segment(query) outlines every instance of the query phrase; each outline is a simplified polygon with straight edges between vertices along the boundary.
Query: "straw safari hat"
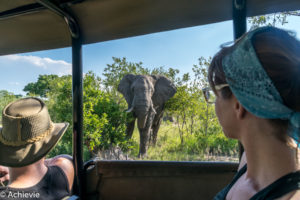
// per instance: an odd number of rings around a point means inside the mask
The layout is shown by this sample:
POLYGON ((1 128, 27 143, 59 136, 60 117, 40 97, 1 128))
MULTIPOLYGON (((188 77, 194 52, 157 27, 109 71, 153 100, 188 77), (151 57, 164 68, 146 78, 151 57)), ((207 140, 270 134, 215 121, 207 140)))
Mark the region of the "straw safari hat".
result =
POLYGON ((2 115, 2 127, 0 127, 0 165, 12 167, 22 167, 33 163, 44 157, 57 143, 66 131, 69 124, 67 123, 53 123, 50 118, 47 107, 43 101, 37 98, 30 97, 26 98, 20 99, 8 104, 3 110, 2 115))

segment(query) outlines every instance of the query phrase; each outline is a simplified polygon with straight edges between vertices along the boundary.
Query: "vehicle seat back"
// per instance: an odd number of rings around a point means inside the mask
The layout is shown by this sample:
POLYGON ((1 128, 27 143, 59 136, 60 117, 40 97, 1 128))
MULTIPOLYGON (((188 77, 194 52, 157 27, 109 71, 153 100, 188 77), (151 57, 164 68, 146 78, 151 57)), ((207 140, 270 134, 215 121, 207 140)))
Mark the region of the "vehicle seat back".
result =
POLYGON ((212 199, 214 195, 230 182, 237 170, 238 163, 224 162, 179 162, 157 161, 99 161, 90 163, 86 168, 86 196, 88 199, 115 200, 186 200, 212 199))

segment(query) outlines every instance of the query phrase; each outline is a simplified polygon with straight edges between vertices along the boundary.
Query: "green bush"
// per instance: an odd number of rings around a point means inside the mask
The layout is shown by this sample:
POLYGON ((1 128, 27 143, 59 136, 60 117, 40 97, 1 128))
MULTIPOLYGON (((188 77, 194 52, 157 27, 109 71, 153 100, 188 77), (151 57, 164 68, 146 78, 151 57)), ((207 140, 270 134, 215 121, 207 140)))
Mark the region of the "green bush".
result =
POLYGON ((197 138, 197 141, 199 145, 199 148, 206 151, 206 153, 209 153, 221 155, 233 155, 237 153, 238 145, 237 140, 229 139, 222 133, 217 133, 215 134, 211 134, 207 136, 203 135, 199 135, 197 138))
MULTIPOLYGON (((96 154, 100 150, 107 149, 112 146, 120 146, 124 152, 132 146, 131 141, 128 141, 125 136, 126 123, 131 116, 122 111, 126 110, 123 104, 118 103, 111 95, 111 93, 101 89, 101 79, 92 72, 88 72, 84 77, 83 82, 84 91, 83 98, 83 116, 84 150, 83 154, 86 159, 91 157, 90 153, 96 154)), ((60 77, 43 75, 43 79, 39 79, 37 83, 30 83, 32 88, 38 88, 34 86, 37 85, 48 86, 44 88, 40 88, 39 93, 45 96, 45 101, 48 107, 51 118, 54 122, 68 122, 70 125, 64 136, 54 149, 50 152, 49 156, 53 156, 59 154, 72 154, 72 91, 72 77, 69 75, 60 77), (40 80, 46 81, 48 84, 39 84, 40 80)), ((36 92, 34 90, 28 92, 36 92)))
POLYGON ((15 95, 12 93, 5 90, 0 90, 0 124, 2 124, 2 111, 4 107, 5 106, 9 103, 21 97, 20 95, 15 95))

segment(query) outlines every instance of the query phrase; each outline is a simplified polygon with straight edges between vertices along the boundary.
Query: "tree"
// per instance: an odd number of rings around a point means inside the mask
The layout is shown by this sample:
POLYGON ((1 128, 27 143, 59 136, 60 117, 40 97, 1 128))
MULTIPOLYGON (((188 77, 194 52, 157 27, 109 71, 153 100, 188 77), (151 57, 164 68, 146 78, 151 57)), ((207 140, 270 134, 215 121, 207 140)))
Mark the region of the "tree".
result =
MULTIPOLYGON (((108 92, 101 90, 101 79, 92 72, 85 73, 83 80, 83 105, 84 131, 83 129, 85 144, 85 148, 89 150, 90 152, 95 153, 100 150, 106 149, 112 146, 120 146, 123 150, 127 150, 130 144, 125 137, 125 133, 127 116, 123 111, 125 108, 115 102, 108 92)), ((57 154, 66 153, 70 154, 72 151, 72 92, 72 78, 70 74, 65 76, 58 77, 49 80, 47 90, 45 94, 46 100, 51 118, 55 122, 68 122, 70 126, 62 139, 51 153, 50 156, 57 155, 57 154)), ((34 83, 32 84, 36 85, 39 83, 34 83)))
POLYGON ((205 57, 201 57, 197 60, 199 61, 198 65, 194 65, 192 69, 194 73, 194 80, 192 84, 192 89, 193 93, 200 94, 202 95, 198 97, 202 99, 200 101, 203 103, 200 105, 203 112, 198 113, 198 115, 202 125, 204 125, 204 132, 206 136, 208 132, 209 123, 209 120, 216 117, 213 110, 211 105, 207 104, 204 99, 202 93, 202 88, 208 87, 209 85, 207 78, 208 76, 208 68, 211 62, 212 58, 210 57, 207 59, 203 58, 205 57))
POLYGON ((183 74, 181 78, 177 82, 177 92, 174 97, 169 100, 166 105, 167 110, 172 113, 172 115, 176 116, 177 122, 177 128, 178 128, 182 146, 185 142, 185 138, 188 138, 188 133, 191 135, 195 133, 197 134, 197 137, 202 138, 202 135, 208 136, 214 134, 219 134, 221 131, 220 125, 218 124, 213 105, 207 104, 202 93, 202 88, 209 86, 207 78, 207 70, 211 62, 211 58, 206 59, 200 56, 198 65, 194 65, 192 69, 193 71, 192 77, 190 74, 183 74))
MULTIPOLYGON (((8 103, 9 103, 21 97, 21 95, 16 95, 12 93, 5 90, 0 90, 0 112, 1 114, 3 109, 8 103)), ((2 124, 2 115, 0 114, 0 124, 2 124)))
POLYGON ((187 112, 188 110, 191 105, 191 99, 190 94, 189 94, 187 85, 183 85, 181 86, 177 87, 177 91, 175 95, 170 99, 166 103, 165 108, 166 106, 167 111, 176 116, 177 127, 179 131, 180 140, 182 145, 184 142, 184 134, 186 129, 187 123, 187 117, 188 119, 187 112))
POLYGON ((58 77, 54 79, 49 82, 49 90, 46 94, 47 99, 46 101, 52 121, 57 122, 68 122, 70 125, 63 137, 54 149, 50 152, 49 156, 51 157, 60 154, 71 154, 72 152, 72 109, 72 77, 69 75, 65 75, 67 76, 58 77))
POLYGON ((39 75, 38 80, 37 82, 33 83, 29 83, 24 87, 23 91, 27 92, 27 95, 36 95, 42 97, 46 97, 48 92, 49 92, 51 88, 50 87, 52 81, 58 78, 58 77, 59 76, 51 74, 53 75, 39 75))
POLYGON ((130 73, 133 74, 150 74, 150 71, 146 68, 142 66, 142 62, 137 63, 129 62, 127 61, 125 57, 121 58, 112 57, 114 58, 112 58, 114 62, 113 64, 107 64, 107 66, 104 70, 103 76, 106 78, 103 80, 104 86, 108 89, 112 91, 117 91, 117 88, 119 83, 123 77, 125 75, 130 73))
POLYGON ((128 142, 125 134, 127 118, 128 118, 127 113, 123 112, 125 108, 118 104, 114 99, 111 94, 106 91, 100 90, 101 79, 91 72, 89 72, 85 75, 84 82, 84 129, 86 132, 85 137, 88 148, 92 151, 97 152, 98 150, 102 150, 107 149, 112 146, 120 146, 124 150, 128 150, 128 142))

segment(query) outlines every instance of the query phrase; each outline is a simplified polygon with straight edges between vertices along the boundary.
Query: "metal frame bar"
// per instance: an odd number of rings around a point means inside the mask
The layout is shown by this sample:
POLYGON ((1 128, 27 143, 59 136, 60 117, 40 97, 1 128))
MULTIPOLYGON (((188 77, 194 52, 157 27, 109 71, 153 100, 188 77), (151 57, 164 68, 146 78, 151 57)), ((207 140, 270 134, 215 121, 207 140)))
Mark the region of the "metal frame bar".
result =
POLYGON ((33 4, 22 6, 9 10, 5 11, 0 13, 0 19, 6 19, 19 16, 24 15, 28 13, 31 13, 46 9, 45 7, 37 3, 36 3, 34 4, 33 4))
MULTIPOLYGON (((247 12, 247 4, 246 0, 233 0, 232 3, 232 7, 233 11, 232 16, 233 14, 233 24, 234 36, 234 40, 238 39, 240 37, 246 32, 247 28, 246 18, 247 12)), ((239 141, 239 159, 241 160, 242 155, 244 151, 244 149, 241 143, 239 141)))
POLYGON ((82 60, 82 42, 81 37, 77 38, 72 38, 72 89, 73 99, 72 97, 73 105, 73 157, 75 169, 75 176, 73 189, 73 193, 78 194, 82 200, 84 195, 83 172, 83 83, 82 60))
POLYGON ((242 36, 246 31, 247 26, 246 22, 246 18, 247 10, 246 11, 247 4, 246 0, 234 0, 232 1, 233 11, 233 23, 234 35, 234 39, 236 39, 242 36))
MULTIPOLYGON (((47 8, 39 3, 31 3, 33 4, 29 4, 21 6, 8 10, 0 12, 0 20, 16 17, 40 11, 47 9, 47 8)), ((60 6, 61 6, 80 3, 81 2, 85 0, 60 0, 59 5, 60 6)))
POLYGON ((82 39, 79 25, 74 17, 71 13, 57 5, 47 0, 38 0, 38 2, 55 13, 62 17, 66 22, 69 28, 72 39, 72 92, 73 114, 73 160, 75 171, 75 175, 73 187, 73 193, 80 196, 80 199, 84 199, 83 168, 83 82, 82 59, 82 39))

